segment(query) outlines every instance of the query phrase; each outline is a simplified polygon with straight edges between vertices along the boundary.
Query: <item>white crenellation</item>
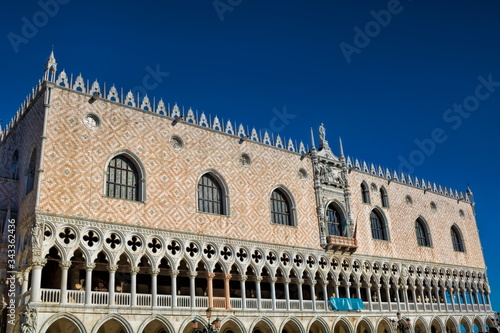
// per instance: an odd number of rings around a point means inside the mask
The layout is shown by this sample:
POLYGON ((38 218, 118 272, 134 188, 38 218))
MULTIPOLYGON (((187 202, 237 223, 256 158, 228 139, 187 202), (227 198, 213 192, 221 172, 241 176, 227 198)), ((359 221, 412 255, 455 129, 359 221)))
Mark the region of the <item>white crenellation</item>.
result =
POLYGON ((223 131, 223 130, 220 123, 218 116, 215 116, 213 120, 212 127, 214 130, 223 131))
POLYGON ((195 115, 191 107, 190 109, 189 107, 186 118, 185 119, 186 122, 193 123, 197 123, 197 121, 195 117, 195 115))
POLYGON ((81 77, 81 73, 76 79, 72 87, 74 89, 72 90, 80 91, 84 93, 86 93, 85 83, 82 76, 81 77))
POLYGON ((93 83, 90 89, 90 94, 92 95, 96 93, 101 93, 99 84, 97 80, 97 78, 93 83))
POLYGON ((140 108, 148 111, 152 111, 150 103, 150 101, 147 95, 143 98, 140 108))
POLYGON ((422 178, 421 179, 402 173, 398 174, 395 170, 391 172, 390 168, 386 168, 384 173, 382 166, 375 167, 373 163, 371 163, 369 168, 367 162, 351 158, 349 155, 346 159, 346 165, 350 170, 354 169, 367 174, 373 175, 403 184, 405 184, 422 189, 426 191, 430 191, 445 196, 470 203, 471 201, 471 197, 461 192, 433 183, 422 178))
POLYGON ((234 133, 232 125, 230 121, 231 120, 228 120, 226 126, 226 130, 224 131, 228 134, 234 135, 234 133))

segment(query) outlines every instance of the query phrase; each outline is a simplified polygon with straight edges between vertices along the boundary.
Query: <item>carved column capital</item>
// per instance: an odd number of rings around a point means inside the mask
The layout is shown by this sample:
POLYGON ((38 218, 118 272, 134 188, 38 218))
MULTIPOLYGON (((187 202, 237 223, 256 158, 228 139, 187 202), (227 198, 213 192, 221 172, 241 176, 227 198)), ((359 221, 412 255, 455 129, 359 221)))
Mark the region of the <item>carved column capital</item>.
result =
POLYGON ((91 270, 95 269, 96 265, 95 263, 89 263, 91 264, 86 264, 85 266, 86 270, 91 270))
POLYGON ((150 270, 150 274, 156 276, 160 273, 160 269, 156 268, 154 268, 150 270))
POLYGON ((68 269, 71 267, 71 261, 62 261, 59 263, 59 267, 63 270, 68 269))
POLYGON ((232 274, 224 274, 224 280, 230 280, 232 278, 232 274))
POLYGON ((136 274, 140 272, 140 267, 131 267, 130 272, 132 274, 136 274))
POLYGON ((107 268, 110 273, 112 272, 116 272, 118 268, 118 265, 108 265, 107 268))

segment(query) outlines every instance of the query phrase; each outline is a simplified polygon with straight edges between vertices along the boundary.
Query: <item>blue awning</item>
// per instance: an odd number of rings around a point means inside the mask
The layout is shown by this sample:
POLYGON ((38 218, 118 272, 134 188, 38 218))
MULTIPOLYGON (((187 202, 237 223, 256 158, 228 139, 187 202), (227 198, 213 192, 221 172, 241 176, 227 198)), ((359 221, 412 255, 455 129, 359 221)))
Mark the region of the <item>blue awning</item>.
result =
POLYGON ((362 310, 364 309, 364 305, 362 299, 354 298, 329 298, 329 303, 333 310, 362 310))

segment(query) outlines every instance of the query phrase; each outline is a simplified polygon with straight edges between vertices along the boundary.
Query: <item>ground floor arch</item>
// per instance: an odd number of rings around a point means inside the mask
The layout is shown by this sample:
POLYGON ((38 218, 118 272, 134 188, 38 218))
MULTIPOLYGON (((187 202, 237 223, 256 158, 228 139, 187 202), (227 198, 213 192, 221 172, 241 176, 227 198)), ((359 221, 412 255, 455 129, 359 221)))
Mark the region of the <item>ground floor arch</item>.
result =
POLYGON ((87 331, 82 323, 77 318, 70 314, 61 314, 59 315, 55 315, 47 320, 43 326, 41 327, 40 332, 47 333, 57 333, 61 332, 76 333, 86 333, 87 331))

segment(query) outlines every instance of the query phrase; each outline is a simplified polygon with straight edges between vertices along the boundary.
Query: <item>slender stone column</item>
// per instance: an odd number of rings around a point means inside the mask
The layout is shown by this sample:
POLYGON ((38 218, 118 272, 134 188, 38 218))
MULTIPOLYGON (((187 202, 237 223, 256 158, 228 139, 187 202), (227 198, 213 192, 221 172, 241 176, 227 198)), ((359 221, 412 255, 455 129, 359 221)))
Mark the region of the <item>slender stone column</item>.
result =
POLYGON ((91 305, 92 301, 92 272, 95 267, 96 267, 95 263, 91 263, 86 265, 86 270, 85 291, 85 304, 87 305, 91 305))
POLYGON ((351 284, 350 282, 346 282, 345 285, 346 294, 346 298, 351 298, 350 292, 350 288, 351 284))
POLYGON ((434 312, 433 306, 432 293, 432 288, 431 286, 427 286, 426 289, 428 293, 429 300, 431 312, 434 312))
POLYGON ((401 311, 400 298, 399 292, 400 288, 400 286, 399 285, 395 285, 396 300, 397 304, 398 312, 401 311))
POLYGON ((114 298, 115 292, 115 275, 117 268, 118 270, 118 265, 108 265, 107 269, 108 269, 109 273, 109 277, 108 294, 109 298, 108 302, 110 306, 115 304, 115 296, 114 298))
POLYGON ((329 304, 328 299, 328 295, 327 286, 329 282, 327 281, 329 280, 324 280, 322 281, 323 295, 325 303, 325 311, 328 311, 328 306, 329 304))
POLYGON ((302 286, 304 282, 304 280, 302 279, 298 279, 297 281, 298 289, 299 303, 299 307, 300 311, 303 311, 303 295, 302 286))
POLYGON ((377 296, 379 305, 379 311, 382 311, 382 305, 381 292, 380 288, 381 290, 381 285, 379 284, 377 284, 376 287, 377 296))
POLYGON ((246 308, 246 285, 247 275, 242 275, 240 279, 240 285, 242 304, 242 309, 245 310, 246 308))
POLYGON ((196 289, 195 280, 198 274, 196 271, 191 271, 189 272, 190 284, 190 306, 191 308, 195 308, 196 296, 196 289))
POLYGON ((425 311, 426 310, 425 305, 425 301, 424 288, 425 287, 421 286, 419 288, 421 300, 423 307, 423 311, 425 311))
POLYGON ((48 260, 40 258, 42 259, 37 259, 33 260, 32 264, 31 281, 32 281, 31 286, 32 284, 31 302, 40 302, 41 300, 41 277, 42 269, 46 263, 47 261, 48 260))
POLYGON ((312 303, 312 309, 315 313, 316 309, 316 301, 315 286, 316 282, 315 280, 311 280, 310 282, 309 280, 310 290, 311 297, 312 303))
POLYGON ((138 267, 131 267, 131 272, 130 270, 131 278, 131 306, 134 307, 137 305, 137 298, 136 294, 137 288, 137 279, 136 279, 138 272, 139 274, 140 268, 138 267))
POLYGON ((460 291, 459 287, 455 287, 456 292, 457 296, 458 310, 460 313, 461 311, 461 306, 460 291))
POLYGON ((390 294, 390 284, 386 284, 385 287, 387 300, 389 312, 390 311, 392 310, 391 303, 392 305, 390 294))
POLYGON ((172 270, 171 273, 171 286, 172 304, 172 308, 176 308, 177 306, 177 277, 179 273, 179 271, 177 270, 172 270))
MULTIPOLYGON (((21 295, 25 296, 24 295, 28 290, 28 285, 29 275, 31 268, 26 268, 22 274, 23 278, 21 290, 21 295)), ((24 302, 24 296, 23 299, 22 298, 21 302, 24 302)))
POLYGON ((467 290, 465 286, 462 290, 462 294, 464 299, 465 311, 468 312, 469 312, 467 299, 467 294, 466 292, 467 290))
POLYGON ((434 287, 435 291, 436 299, 438 310, 439 311, 441 311, 441 307, 440 304, 441 306, 440 297, 440 292, 439 294, 440 288, 437 286, 434 287))
POLYGON ((274 277, 270 279, 271 296, 272 306, 272 310, 275 311, 276 309, 276 295, 275 284, 278 278, 274 277))
POLYGON ((361 289, 361 283, 357 283, 355 284, 356 292, 356 298, 361 299, 362 299, 361 294, 360 287, 361 289))
POLYGON ((442 291, 442 295, 445 306, 445 310, 447 313, 448 309, 448 303, 446 295, 446 286, 445 286, 440 290, 442 291))
POLYGON ((230 274, 224 274, 224 282, 225 300, 225 307, 227 310, 231 309, 230 298, 230 282, 232 275, 230 274))
POLYGON ((61 288, 60 297, 60 303, 62 304, 66 304, 67 302, 67 291, 68 275, 68 271, 71 266, 71 261, 61 261, 59 265, 61 269, 61 283, 60 290, 61 288))
POLYGON ((151 269, 151 286, 152 304, 152 308, 157 307, 157 277, 160 272, 160 269, 151 269))
POLYGON ((455 308, 454 291, 453 287, 450 287, 449 290, 451 298, 452 309, 453 311, 457 310, 455 308))
POLYGON ((256 276, 256 288, 257 306, 258 310, 261 310, 261 281, 264 279, 260 276, 256 276))
POLYGON ((340 282, 336 282, 334 283, 335 293, 335 297, 338 298, 340 297, 339 293, 339 289, 338 287, 340 286, 340 282))
POLYGON ((372 302, 371 289, 372 284, 368 283, 367 284, 367 288, 366 286, 367 292, 367 294, 369 306, 370 311, 373 311, 373 306, 372 302))
POLYGON ((290 309, 290 299, 289 288, 289 284, 291 281, 291 279, 287 278, 285 280, 284 288, 285 290, 286 306, 287 311, 291 310, 290 309))
POLYGON ((406 307, 406 311, 409 311, 408 293, 408 286, 406 285, 403 286, 403 291, 404 295, 403 296, 406 307))
POLYGON ((213 308, 213 278, 215 277, 215 273, 208 273, 207 276, 207 283, 208 295, 208 299, 209 307, 212 308, 213 308))
POLYGON ((415 286, 412 286, 412 291, 413 301, 415 306, 415 310, 417 313, 418 309, 417 302, 416 293, 415 286))

